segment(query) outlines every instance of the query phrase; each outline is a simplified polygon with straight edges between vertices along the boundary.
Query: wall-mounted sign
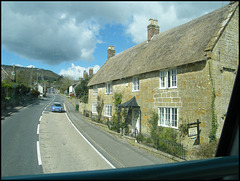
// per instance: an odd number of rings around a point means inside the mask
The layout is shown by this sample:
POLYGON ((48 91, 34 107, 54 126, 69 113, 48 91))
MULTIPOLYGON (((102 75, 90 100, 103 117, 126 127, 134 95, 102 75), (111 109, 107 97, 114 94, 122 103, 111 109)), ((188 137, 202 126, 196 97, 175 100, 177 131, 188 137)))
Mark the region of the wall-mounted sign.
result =
POLYGON ((189 137, 194 136, 196 136, 198 134, 197 129, 197 127, 189 127, 188 130, 188 135, 189 137))
POLYGON ((199 145, 200 143, 200 138, 199 134, 200 134, 199 128, 199 124, 202 122, 199 122, 198 118, 197 121, 198 122, 188 124, 188 136, 192 138, 189 139, 192 139, 194 135, 195 136, 197 136, 193 138, 196 138, 196 144, 199 145))

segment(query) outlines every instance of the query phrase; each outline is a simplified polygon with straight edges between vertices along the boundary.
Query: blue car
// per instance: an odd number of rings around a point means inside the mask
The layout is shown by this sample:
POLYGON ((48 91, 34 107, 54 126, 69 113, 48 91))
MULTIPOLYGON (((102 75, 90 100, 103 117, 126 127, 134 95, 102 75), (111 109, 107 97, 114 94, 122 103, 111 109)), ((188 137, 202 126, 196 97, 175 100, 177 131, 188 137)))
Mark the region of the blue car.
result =
POLYGON ((57 102, 54 102, 51 109, 53 113, 54 112, 62 112, 63 111, 63 107, 62 107, 61 103, 57 102))

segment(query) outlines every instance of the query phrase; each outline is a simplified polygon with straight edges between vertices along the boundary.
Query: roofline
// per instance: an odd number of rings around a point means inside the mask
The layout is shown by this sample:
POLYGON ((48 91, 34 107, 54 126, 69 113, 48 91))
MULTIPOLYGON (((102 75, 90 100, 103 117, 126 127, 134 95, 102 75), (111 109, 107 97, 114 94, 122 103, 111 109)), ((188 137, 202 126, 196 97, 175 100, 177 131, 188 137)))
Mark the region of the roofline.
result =
MULTIPOLYGON (((193 62, 186 63, 177 65, 178 66, 167 67, 163 67, 165 68, 149 71, 143 72, 139 74, 134 74, 130 76, 126 77, 123 77, 119 79, 115 79, 111 80, 110 81, 115 81, 129 78, 140 75, 144 74, 149 73, 155 72, 167 69, 171 69, 175 67, 178 67, 190 64, 192 64, 205 61, 209 60, 208 56, 207 58, 207 53, 206 55, 206 59, 201 60, 197 60, 193 62)), ((104 81, 102 82, 91 84, 86 85, 89 87, 97 85, 104 84, 108 82, 110 82, 108 81, 104 81)))
POLYGON ((207 46, 206 45, 205 51, 212 51, 220 38, 222 34, 226 28, 231 19, 236 11, 238 6, 239 6, 239 2, 237 1, 232 4, 227 5, 230 7, 231 7, 226 15, 227 16, 223 19, 221 24, 219 28, 219 31, 216 32, 215 36, 213 36, 213 37, 207 46))

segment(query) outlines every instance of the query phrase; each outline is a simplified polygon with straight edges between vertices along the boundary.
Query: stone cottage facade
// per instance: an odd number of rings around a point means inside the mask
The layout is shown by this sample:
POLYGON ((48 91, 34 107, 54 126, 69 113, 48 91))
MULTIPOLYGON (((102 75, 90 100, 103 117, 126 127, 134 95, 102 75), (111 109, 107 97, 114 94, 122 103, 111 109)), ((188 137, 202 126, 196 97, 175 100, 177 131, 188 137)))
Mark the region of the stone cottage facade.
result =
MULTIPOLYGON (((97 97, 100 96, 104 101, 104 105, 102 116, 106 119, 111 119, 114 113, 114 93, 122 93, 122 104, 135 97, 141 111, 141 116, 138 110, 134 108, 131 112, 130 118, 133 118, 130 122, 132 132, 136 129, 143 134, 149 135, 149 119, 153 111, 159 114, 158 126, 169 127, 178 130, 182 124, 194 123, 199 118, 201 131, 200 138, 200 143, 207 143, 212 126, 212 121, 216 121, 218 126, 216 137, 220 137, 221 132, 228 106, 239 60, 239 3, 235 2, 214 11, 196 19, 167 31, 159 33, 159 27, 156 20, 150 19, 148 27, 148 40, 122 52, 116 55, 114 47, 109 46, 107 60, 97 73, 93 76, 89 83, 89 93, 87 109, 94 115, 97 115, 97 97)), ((184 146, 193 145, 195 140, 185 136, 186 141, 184 146)))

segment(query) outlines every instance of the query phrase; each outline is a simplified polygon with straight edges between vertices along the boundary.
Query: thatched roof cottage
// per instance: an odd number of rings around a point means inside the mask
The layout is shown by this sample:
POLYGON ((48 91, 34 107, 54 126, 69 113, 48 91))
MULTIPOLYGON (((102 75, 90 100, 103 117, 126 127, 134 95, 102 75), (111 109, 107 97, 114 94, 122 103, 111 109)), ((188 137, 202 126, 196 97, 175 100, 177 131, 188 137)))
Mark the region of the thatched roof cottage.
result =
MULTIPOLYGON (((220 137, 221 131, 231 92, 239 60, 239 2, 231 2, 231 3, 210 13, 189 22, 165 32, 159 32, 159 28, 157 20, 150 19, 148 27, 148 39, 141 43, 116 55, 114 47, 109 46, 108 51, 108 59, 96 74, 91 79, 88 85, 89 87, 88 109, 93 115, 97 113, 96 109, 97 103, 97 96, 101 97, 104 101, 103 117, 110 119, 115 114, 114 99, 114 94, 118 93, 122 95, 122 104, 135 97, 137 103, 140 108, 132 108, 128 115, 130 128, 130 131, 148 135, 150 130, 149 119, 153 111, 159 114, 158 126, 169 127, 179 132, 181 125, 188 124, 194 122, 198 119, 201 122, 200 127, 201 132, 200 139, 200 143, 209 142, 213 120, 218 125, 215 134, 216 139, 220 137)), ((181 140, 186 146, 193 145, 195 140, 186 136, 181 140)))

